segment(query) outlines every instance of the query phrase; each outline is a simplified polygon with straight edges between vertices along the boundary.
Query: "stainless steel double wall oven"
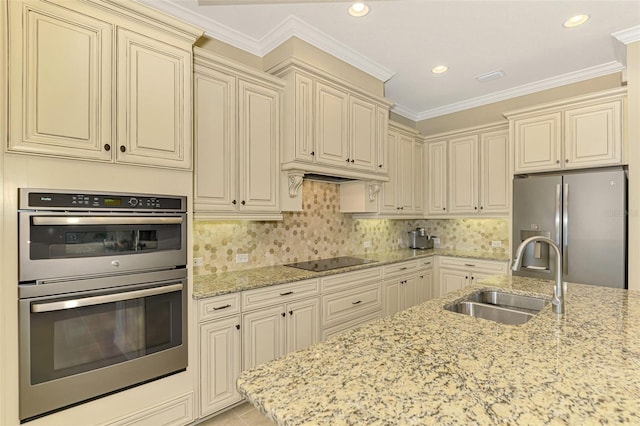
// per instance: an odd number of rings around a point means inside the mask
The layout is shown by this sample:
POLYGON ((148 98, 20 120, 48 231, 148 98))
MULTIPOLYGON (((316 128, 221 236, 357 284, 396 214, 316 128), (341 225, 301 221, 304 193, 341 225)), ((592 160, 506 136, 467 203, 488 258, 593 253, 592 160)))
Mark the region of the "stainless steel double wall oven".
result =
POLYGON ((39 189, 19 189, 19 290, 20 418, 23 422, 99 397, 185 370, 187 366, 187 228, 185 197, 138 194, 122 194, 39 189))

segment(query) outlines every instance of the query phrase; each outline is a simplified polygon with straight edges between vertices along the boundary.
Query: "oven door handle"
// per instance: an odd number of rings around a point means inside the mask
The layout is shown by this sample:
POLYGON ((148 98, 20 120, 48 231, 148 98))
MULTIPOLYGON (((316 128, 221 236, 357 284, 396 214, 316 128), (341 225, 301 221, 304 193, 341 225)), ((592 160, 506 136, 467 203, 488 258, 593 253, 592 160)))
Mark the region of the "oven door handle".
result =
POLYGON ((33 303, 31 306, 31 312, 35 313, 50 312, 96 305, 100 304, 117 302, 122 301, 180 291, 183 289, 183 284, 174 284, 165 286, 119 293, 95 296, 62 301, 39 303, 33 303))
POLYGON ((183 217, 156 217, 152 216, 136 217, 128 216, 124 217, 120 216, 33 216, 32 221, 33 225, 42 225, 46 226, 53 225, 115 225, 162 224, 183 224, 183 217))

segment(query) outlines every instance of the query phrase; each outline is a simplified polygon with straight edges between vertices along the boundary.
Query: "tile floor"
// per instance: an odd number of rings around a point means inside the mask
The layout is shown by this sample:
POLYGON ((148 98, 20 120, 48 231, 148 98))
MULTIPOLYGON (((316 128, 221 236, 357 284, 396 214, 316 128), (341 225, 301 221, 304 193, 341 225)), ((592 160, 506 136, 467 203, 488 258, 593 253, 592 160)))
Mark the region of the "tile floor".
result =
POLYGON ((266 417, 250 404, 246 402, 245 403, 218 415, 197 425, 198 426, 273 426, 274 424, 271 420, 266 417))

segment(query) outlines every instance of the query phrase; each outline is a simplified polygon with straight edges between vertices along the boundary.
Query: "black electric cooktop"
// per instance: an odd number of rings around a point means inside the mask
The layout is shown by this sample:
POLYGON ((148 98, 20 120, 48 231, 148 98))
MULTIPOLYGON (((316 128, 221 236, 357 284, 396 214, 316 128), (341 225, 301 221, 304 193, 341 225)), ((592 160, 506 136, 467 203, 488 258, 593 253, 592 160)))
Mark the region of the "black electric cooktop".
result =
POLYGON ((369 259, 345 256, 341 257, 337 257, 333 258, 316 260, 287 264, 284 266, 287 266, 310 271, 319 272, 340 268, 373 263, 377 262, 377 261, 369 259))

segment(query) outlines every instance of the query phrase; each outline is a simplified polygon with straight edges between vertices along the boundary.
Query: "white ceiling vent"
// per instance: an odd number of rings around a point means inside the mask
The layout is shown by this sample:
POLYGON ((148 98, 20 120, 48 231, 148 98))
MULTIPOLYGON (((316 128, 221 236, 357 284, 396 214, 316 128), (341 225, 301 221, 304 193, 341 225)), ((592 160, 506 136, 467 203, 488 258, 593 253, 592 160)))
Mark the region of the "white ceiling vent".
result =
POLYGON ((491 72, 476 76, 475 79, 481 82, 485 82, 501 78, 505 75, 504 71, 500 70, 496 70, 491 72))

